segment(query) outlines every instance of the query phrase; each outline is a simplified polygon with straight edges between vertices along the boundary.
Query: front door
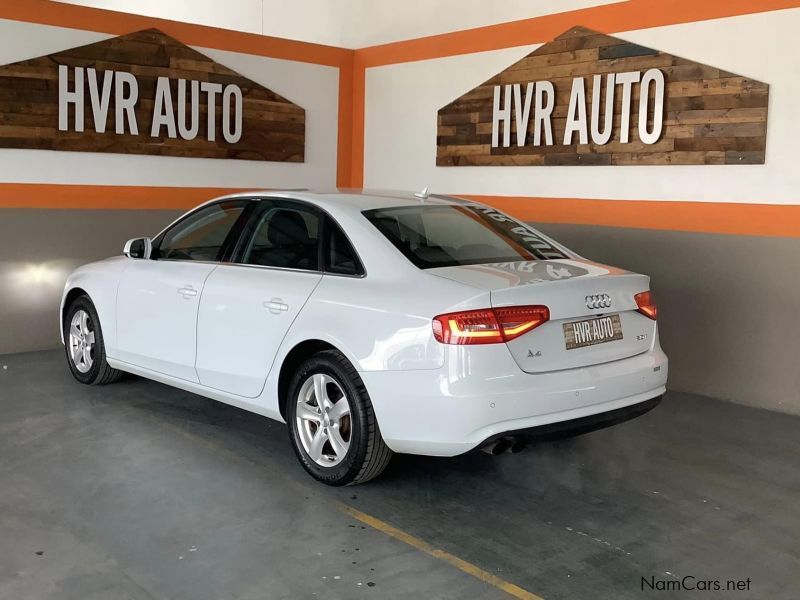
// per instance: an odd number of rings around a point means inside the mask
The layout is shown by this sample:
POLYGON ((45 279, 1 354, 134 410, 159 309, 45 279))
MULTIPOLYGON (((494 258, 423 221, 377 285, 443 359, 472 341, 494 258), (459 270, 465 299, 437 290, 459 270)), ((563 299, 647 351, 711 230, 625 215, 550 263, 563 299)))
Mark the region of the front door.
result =
POLYGON ((123 274, 118 293, 117 313, 119 359, 141 367, 189 381, 197 381, 194 365, 196 338, 196 324, 199 302, 206 278, 216 268, 216 264, 185 261, 136 260, 123 274))
POLYGON ((194 382, 199 381, 195 368, 198 311, 206 279, 218 267, 220 258, 236 235, 235 225, 246 217, 244 213, 249 200, 228 200, 205 206, 191 213, 173 225, 154 241, 152 255, 149 259, 132 259, 132 263, 123 273, 118 290, 116 310, 119 360, 170 376, 194 382))

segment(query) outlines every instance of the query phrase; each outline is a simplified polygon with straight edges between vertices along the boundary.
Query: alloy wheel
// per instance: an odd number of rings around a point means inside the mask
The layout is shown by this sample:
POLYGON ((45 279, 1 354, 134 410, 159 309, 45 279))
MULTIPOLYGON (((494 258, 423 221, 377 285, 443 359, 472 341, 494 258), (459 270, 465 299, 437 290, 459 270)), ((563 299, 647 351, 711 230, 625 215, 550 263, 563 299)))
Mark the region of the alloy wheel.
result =
POLYGON ((341 385, 331 376, 316 372, 305 380, 299 391, 296 409, 296 425, 303 448, 311 459, 319 466, 332 467, 339 464, 345 457, 350 446, 352 432, 350 406, 348 399, 341 385))
POLYGON ((78 310, 72 317, 69 330, 69 343, 70 357, 76 369, 81 373, 86 373, 90 371, 94 362, 95 335, 91 318, 87 312, 83 310, 78 310))

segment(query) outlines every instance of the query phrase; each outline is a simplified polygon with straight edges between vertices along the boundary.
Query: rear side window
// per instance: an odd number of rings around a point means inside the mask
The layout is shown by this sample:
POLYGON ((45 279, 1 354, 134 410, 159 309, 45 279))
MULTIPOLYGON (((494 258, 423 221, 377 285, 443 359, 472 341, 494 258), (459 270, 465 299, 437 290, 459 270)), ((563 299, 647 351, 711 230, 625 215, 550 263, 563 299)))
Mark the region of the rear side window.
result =
POLYGON ((261 201, 262 211, 257 217, 254 231, 243 251, 241 263, 245 264, 314 271, 319 270, 318 259, 319 214, 311 208, 301 204, 288 201, 275 202, 261 201))
POLYGON ((159 259, 178 260, 219 261, 223 245, 249 202, 248 200, 232 200, 217 203, 201 208, 187 216, 165 232, 157 243, 153 258, 159 259))
POLYGON ((325 267, 325 272, 355 276, 360 276, 364 274, 364 270, 352 245, 340 227, 330 217, 326 221, 326 242, 324 247, 325 267))
POLYGON ((421 205, 369 210, 363 213, 376 228, 414 264, 420 268, 429 268, 464 265, 567 258, 564 252, 529 227, 494 209, 478 205, 421 205))

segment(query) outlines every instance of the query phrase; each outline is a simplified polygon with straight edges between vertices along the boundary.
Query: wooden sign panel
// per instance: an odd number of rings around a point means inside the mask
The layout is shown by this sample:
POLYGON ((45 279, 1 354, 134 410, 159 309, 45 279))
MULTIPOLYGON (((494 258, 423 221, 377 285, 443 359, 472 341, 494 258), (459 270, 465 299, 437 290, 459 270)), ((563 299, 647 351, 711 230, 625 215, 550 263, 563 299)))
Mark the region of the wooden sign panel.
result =
POLYGON ((305 141, 305 110, 284 98, 157 30, 149 29, 38 58, 0 67, 0 148, 37 149, 296 162, 303 162, 305 141))
POLYGON ((579 27, 574 27, 438 111, 437 166, 642 165, 764 164, 769 88, 767 84, 579 27))

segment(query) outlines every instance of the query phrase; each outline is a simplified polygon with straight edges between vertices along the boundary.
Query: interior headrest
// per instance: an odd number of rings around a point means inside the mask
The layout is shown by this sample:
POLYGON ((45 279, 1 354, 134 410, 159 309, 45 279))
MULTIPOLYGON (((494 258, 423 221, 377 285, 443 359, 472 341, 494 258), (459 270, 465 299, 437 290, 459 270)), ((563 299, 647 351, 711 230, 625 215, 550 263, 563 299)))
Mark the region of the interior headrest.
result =
POLYGON ((378 217, 375 221, 379 228, 381 230, 391 238, 395 237, 399 242, 402 238, 400 226, 396 218, 390 217, 378 217))
POLYGON ((270 220, 268 230, 268 239, 270 243, 276 246, 282 246, 295 244, 306 245, 310 244, 310 235, 305 221, 299 213, 289 210, 278 210, 270 220))

